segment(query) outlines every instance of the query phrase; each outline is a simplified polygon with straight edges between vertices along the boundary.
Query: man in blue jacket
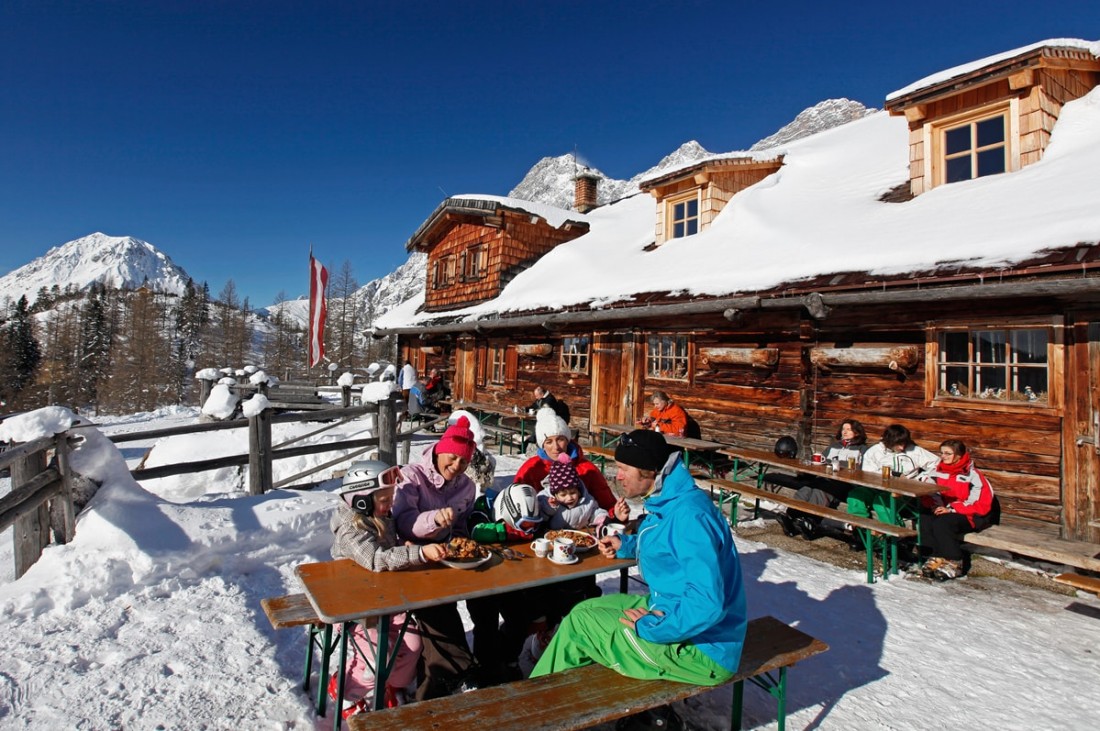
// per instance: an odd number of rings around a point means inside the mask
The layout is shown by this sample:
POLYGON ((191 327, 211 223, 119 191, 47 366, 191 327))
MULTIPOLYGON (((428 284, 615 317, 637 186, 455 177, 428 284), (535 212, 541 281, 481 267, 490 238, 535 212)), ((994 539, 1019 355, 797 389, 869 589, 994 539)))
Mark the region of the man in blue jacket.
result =
POLYGON ((618 485, 627 498, 643 498, 646 513, 635 534, 601 538, 599 549, 606 557, 635 558, 651 592, 648 596, 617 594, 590 599, 576 606, 564 620, 533 671, 534 677, 596 662, 629 677, 670 680, 714 686, 728 681, 738 669, 746 628, 746 607, 739 560, 728 525, 706 493, 696 487, 678 452, 670 449, 661 433, 637 429, 621 437, 615 453, 618 485))

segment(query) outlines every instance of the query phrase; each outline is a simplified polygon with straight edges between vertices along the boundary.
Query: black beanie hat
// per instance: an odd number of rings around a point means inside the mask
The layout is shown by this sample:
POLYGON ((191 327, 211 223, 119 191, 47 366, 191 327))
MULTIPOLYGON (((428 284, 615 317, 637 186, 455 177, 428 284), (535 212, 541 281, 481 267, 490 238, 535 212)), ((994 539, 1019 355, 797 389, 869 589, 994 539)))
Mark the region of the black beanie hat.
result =
POLYGON ((649 430, 639 429, 622 436, 615 449, 615 460, 620 463, 632 466, 641 469, 659 472, 664 466, 672 450, 661 433, 649 430))

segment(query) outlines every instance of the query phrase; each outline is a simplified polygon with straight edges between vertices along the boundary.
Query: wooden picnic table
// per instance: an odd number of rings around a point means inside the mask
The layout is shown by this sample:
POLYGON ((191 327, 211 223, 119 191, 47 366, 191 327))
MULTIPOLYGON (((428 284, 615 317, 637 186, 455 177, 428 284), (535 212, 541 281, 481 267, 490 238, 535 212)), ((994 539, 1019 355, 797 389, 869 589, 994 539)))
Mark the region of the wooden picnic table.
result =
MULTIPOLYGON (((899 515, 897 501, 899 496, 909 498, 919 498, 940 492, 942 488, 933 482, 925 482, 900 476, 883 478, 880 472, 866 471, 859 468, 849 469, 845 466, 835 472, 827 463, 818 464, 793 458, 780 457, 769 451, 734 447, 723 447, 719 452, 733 459, 733 481, 737 481, 745 467, 756 473, 757 488, 761 487, 768 468, 775 467, 801 474, 869 488, 886 493, 889 497, 891 510, 894 515, 899 515)), ((890 568, 886 573, 897 573, 897 545, 895 540, 890 546, 890 568)), ((869 535, 863 535, 863 541, 871 541, 869 535)))
POLYGON ((506 429, 513 430, 519 434, 521 444, 530 435, 534 434, 533 423, 537 417, 533 414, 529 414, 523 408, 484 403, 453 401, 452 410, 462 409, 473 412, 481 424, 488 426, 498 426, 506 429), (515 426, 503 423, 506 420, 515 422, 515 426), (491 423, 494 418, 496 423, 491 423))
MULTIPOLYGON (((373 658, 388 658, 388 628, 392 616, 422 608, 551 584, 614 570, 621 572, 620 590, 625 591, 626 572, 636 561, 605 558, 595 549, 579 554, 579 561, 570 565, 561 565, 544 558, 535 557, 529 543, 508 546, 525 557, 521 560, 504 560, 497 552, 483 565, 473 569, 454 569, 441 564, 432 564, 415 570, 391 572, 371 572, 348 559, 302 564, 294 569, 303 585, 305 593, 321 621, 329 625, 341 625, 338 688, 334 718, 334 731, 339 731, 347 654, 347 640, 356 621, 369 618, 378 618, 378 641, 373 658)), ((391 661, 375 662, 376 688, 384 688, 391 661)), ((375 692, 375 709, 381 708, 384 694, 375 692)))
MULTIPOLYGON (((899 496, 916 498, 932 495, 939 492, 943 489, 934 483, 920 481, 904 477, 895 477, 883 478, 880 473, 858 469, 850 470, 844 466, 838 471, 833 471, 829 466, 791 458, 779 457, 770 451, 724 446, 718 452, 735 460, 735 474, 739 469, 738 462, 746 462, 756 465, 766 465, 804 474, 870 488, 886 493, 895 498, 899 496)), ((763 472, 758 471, 758 483, 762 480, 763 472)))
MULTIPOLYGON (((729 445, 717 442, 693 438, 675 436, 662 433, 667 443, 684 451, 685 457, 685 465, 690 467, 691 453, 696 452, 704 454, 711 452, 720 451, 729 445)), ((621 435, 644 427, 628 424, 598 424, 591 427, 601 434, 600 446, 604 447, 611 446, 621 435)))

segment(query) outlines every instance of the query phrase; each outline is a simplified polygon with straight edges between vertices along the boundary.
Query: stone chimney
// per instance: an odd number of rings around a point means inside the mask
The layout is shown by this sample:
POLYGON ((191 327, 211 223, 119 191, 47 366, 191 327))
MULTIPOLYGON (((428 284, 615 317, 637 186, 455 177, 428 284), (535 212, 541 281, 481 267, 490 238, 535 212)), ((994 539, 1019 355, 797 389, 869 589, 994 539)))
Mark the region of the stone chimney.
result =
POLYGON ((587 168, 583 168, 575 177, 575 197, 574 208, 577 212, 586 213, 598 206, 597 199, 599 176, 593 173, 587 168))

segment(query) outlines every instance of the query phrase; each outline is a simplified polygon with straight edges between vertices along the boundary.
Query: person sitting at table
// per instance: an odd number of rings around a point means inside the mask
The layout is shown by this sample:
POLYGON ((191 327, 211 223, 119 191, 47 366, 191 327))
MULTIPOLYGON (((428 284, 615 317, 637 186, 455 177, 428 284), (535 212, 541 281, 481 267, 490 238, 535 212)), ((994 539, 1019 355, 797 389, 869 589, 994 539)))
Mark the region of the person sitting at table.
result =
POLYGON ((558 399, 546 388, 540 385, 534 387, 533 392, 535 399, 527 408, 528 413, 536 413, 542 408, 548 406, 568 425, 571 417, 569 408, 565 402, 558 399))
MULTIPOLYGON (((823 454, 826 464, 836 459, 844 466, 850 458, 858 466, 867 450, 865 429, 857 419, 846 419, 840 424, 832 442, 823 454)), ((795 497, 800 500, 825 507, 836 508, 848 495, 851 486, 846 483, 822 477, 800 474, 796 479, 804 483, 796 489, 795 497)), ((789 508, 785 514, 777 512, 777 518, 788 536, 802 535, 806 540, 814 540, 821 535, 822 518, 789 508)))
POLYGON ((669 397, 664 391, 657 390, 653 392, 650 398, 654 408, 646 418, 641 421, 642 427, 672 436, 683 437, 688 424, 688 416, 685 410, 673 401, 669 397))
POLYGON ((537 414, 535 430, 539 451, 524 462, 517 471, 514 480, 532 486, 538 491, 542 489, 553 464, 561 454, 566 454, 573 464, 582 483, 601 508, 610 511, 616 506, 617 501, 600 469, 585 457, 582 448, 571 439, 571 430, 567 423, 549 407, 543 407, 537 414))
MULTIPOLYGON (((550 594, 558 589, 535 587, 465 601, 473 624, 473 650, 476 661, 475 684, 479 687, 486 687, 519 678, 518 659, 523 643, 536 621, 545 617, 550 594)), ((540 512, 535 491, 529 484, 515 483, 498 492, 489 489, 477 499, 468 519, 468 533, 474 540, 484 543, 502 543, 512 541, 530 542, 544 523, 544 517, 540 512)))
MULTIPOLYGON (((889 467, 892 475, 915 479, 923 472, 933 469, 939 462, 937 455, 917 445, 906 427, 899 424, 892 424, 885 429, 880 442, 869 448, 863 455, 863 471, 881 474, 882 467, 889 467)), ((900 525, 899 516, 891 509, 889 495, 885 492, 862 486, 855 486, 849 491, 847 499, 847 512, 856 516, 869 517, 872 507, 878 520, 893 525, 900 525)), ((898 500, 900 508, 903 502, 898 500)))
MULTIPOLYGON (((540 511, 547 519, 549 529, 582 529, 599 526, 607 521, 611 513, 600 506, 585 488, 572 462, 563 452, 551 466, 544 489, 538 493, 540 511)), ((630 518, 628 506, 617 503, 612 509, 616 520, 623 522, 630 518)))
MULTIPOLYGON (((401 469, 376 460, 353 462, 342 481, 337 508, 329 523, 335 538, 330 552, 333 558, 348 558, 370 571, 394 571, 413 568, 440 561, 445 557, 446 547, 438 543, 419 545, 399 544, 391 513, 395 485, 400 481, 401 469)), ((422 641, 413 623, 397 642, 406 618, 403 613, 392 616, 389 632, 390 647, 397 647, 397 653, 385 687, 385 707, 393 707, 405 703, 404 690, 416 677, 417 662, 421 655, 422 641)), ((345 674, 345 699, 342 718, 373 708, 375 672, 360 652, 353 652, 345 674)), ((361 623, 354 626, 353 639, 358 647, 377 646, 377 626, 366 627, 361 623)), ((328 692, 335 700, 337 693, 337 674, 332 674, 328 692)))
POLYGON ((940 444, 940 460, 933 471, 923 474, 921 478, 933 481, 944 489, 932 496, 921 498, 921 514, 920 527, 922 548, 929 549, 931 558, 922 566, 922 573, 927 577, 943 581, 956 578, 964 573, 964 554, 962 546, 964 534, 983 530, 999 520, 995 496, 987 479, 975 466, 965 444, 961 440, 949 439, 940 444))
MULTIPOLYGON (((535 399, 527 408, 527 414, 536 416, 543 407, 549 407, 568 425, 570 421, 570 412, 567 404, 553 396, 550 391, 542 386, 534 386, 535 399)), ((535 434, 528 434, 524 437, 522 445, 525 452, 527 445, 538 446, 539 443, 535 434)), ((571 429, 568 435, 572 435, 571 429)))
POLYGON ((410 386, 407 407, 407 412, 412 419, 420 415, 437 415, 438 411, 427 395, 426 386, 423 381, 418 379, 410 386))
MULTIPOLYGON (((476 498, 476 485, 465 472, 476 447, 468 418, 461 417, 447 428, 439 442, 421 456, 420 461, 402 467, 402 480, 396 487, 392 512, 399 538, 417 545, 445 543, 453 536, 467 537, 467 519, 476 498)), ((423 642, 422 677, 415 696, 418 701, 450 694, 465 681, 474 664, 466 639, 462 619, 455 603, 413 610, 423 642)))
POLYGON ((446 385, 441 372, 436 367, 429 370, 429 377, 425 384, 425 393, 429 402, 435 406, 438 401, 446 398, 449 394, 450 390, 446 385))
POLYGON ((660 433, 640 429, 621 436, 615 451, 618 484, 627 497, 644 500, 646 511, 637 534, 608 536, 599 540, 599 551, 608 558, 636 558, 651 594, 612 594, 590 599, 576 606, 564 619, 530 676, 536 677, 597 662, 633 679, 660 679, 715 686, 730 681, 738 668, 747 625, 746 602, 739 559, 728 524, 705 490, 697 489, 678 450, 672 450, 660 433))

